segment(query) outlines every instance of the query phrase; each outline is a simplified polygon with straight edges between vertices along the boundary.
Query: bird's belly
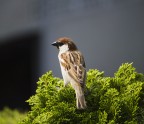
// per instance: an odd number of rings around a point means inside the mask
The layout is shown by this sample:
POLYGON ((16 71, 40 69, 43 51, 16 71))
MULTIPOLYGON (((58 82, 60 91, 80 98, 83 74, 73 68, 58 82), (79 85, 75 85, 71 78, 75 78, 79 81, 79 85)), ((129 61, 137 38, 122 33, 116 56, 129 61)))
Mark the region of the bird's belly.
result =
POLYGON ((68 74, 68 70, 67 72, 64 68, 61 68, 62 76, 63 76, 64 84, 66 85, 70 82, 70 78, 68 74))

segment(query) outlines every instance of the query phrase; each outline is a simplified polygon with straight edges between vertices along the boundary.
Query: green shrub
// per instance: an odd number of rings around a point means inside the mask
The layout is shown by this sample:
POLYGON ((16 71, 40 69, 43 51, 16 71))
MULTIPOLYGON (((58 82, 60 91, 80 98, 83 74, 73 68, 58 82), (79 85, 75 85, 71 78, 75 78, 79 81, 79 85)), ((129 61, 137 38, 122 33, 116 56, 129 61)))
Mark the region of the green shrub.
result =
POLYGON ((26 113, 22 113, 17 110, 12 110, 8 108, 4 108, 4 109, 0 111, 0 124, 17 124, 22 118, 23 120, 26 115, 26 113))
POLYGON ((136 72, 135 68, 130 64, 126 63, 122 65, 114 75, 114 77, 104 77, 104 73, 97 70, 92 69, 87 72, 87 79, 86 83, 87 87, 86 91, 86 99, 88 108, 84 110, 77 110, 75 104, 75 93, 71 86, 63 87, 63 80, 60 79, 53 76, 51 71, 43 75, 42 76, 37 83, 37 87, 36 94, 34 95, 27 101, 31 107, 31 111, 29 111, 26 118, 19 123, 22 124, 95 124, 93 123, 102 124, 142 124, 144 119, 144 108, 143 104, 144 92, 144 75, 136 72))

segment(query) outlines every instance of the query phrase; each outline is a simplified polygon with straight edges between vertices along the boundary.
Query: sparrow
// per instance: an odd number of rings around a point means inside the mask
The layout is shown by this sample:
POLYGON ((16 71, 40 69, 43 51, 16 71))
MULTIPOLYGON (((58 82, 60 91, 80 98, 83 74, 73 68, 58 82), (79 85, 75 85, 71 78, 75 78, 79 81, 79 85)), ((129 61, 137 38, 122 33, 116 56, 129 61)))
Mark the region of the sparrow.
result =
POLYGON ((75 91, 76 95, 76 105, 77 109, 85 109, 87 107, 85 99, 84 92, 86 76, 86 68, 84 58, 80 51, 78 49, 74 42, 73 43, 72 39, 65 37, 61 37, 63 38, 60 38, 54 42, 53 41, 52 45, 57 47, 59 51, 58 56, 59 61, 62 75, 64 82, 64 86, 65 86, 70 83, 72 87, 75 91))

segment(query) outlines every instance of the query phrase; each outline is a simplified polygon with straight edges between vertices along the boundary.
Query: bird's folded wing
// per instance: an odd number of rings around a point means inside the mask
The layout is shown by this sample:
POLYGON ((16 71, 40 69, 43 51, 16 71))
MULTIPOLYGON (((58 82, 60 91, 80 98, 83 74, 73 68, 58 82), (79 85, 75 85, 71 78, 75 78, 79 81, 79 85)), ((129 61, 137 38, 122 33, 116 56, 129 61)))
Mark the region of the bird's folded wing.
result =
POLYGON ((85 63, 84 59, 82 55, 79 51, 69 51, 65 53, 62 53, 60 57, 61 57, 61 58, 60 62, 62 66, 63 66, 66 71, 68 71, 69 75, 79 84, 82 86, 85 85, 85 74, 86 72, 85 67, 85 63))

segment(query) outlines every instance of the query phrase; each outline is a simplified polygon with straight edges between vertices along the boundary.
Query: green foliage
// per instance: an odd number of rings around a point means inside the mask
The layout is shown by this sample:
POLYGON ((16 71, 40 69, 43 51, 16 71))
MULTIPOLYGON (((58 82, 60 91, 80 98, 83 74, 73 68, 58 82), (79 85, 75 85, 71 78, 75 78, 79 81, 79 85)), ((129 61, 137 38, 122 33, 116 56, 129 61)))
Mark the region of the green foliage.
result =
POLYGON ((17 110, 12 110, 8 108, 4 108, 1 112, 0 110, 0 124, 17 124, 20 120, 25 118, 26 114, 27 113, 21 113, 17 110))
POLYGON ((78 124, 95 124, 93 123, 102 124, 142 124, 144 121, 144 107, 143 103, 144 93, 144 75, 136 72, 135 68, 130 63, 126 63, 122 65, 114 75, 114 77, 104 77, 104 73, 97 70, 92 69, 87 72, 87 79, 86 83, 87 87, 86 91, 86 99, 88 107, 84 110, 77 110, 75 104, 75 93, 71 86, 63 87, 63 80, 59 79, 60 78, 53 77, 52 72, 48 72, 41 77, 37 83, 37 87, 36 94, 34 95, 27 101, 31 107, 31 111, 29 111, 26 118, 19 123, 22 124, 78 124))

